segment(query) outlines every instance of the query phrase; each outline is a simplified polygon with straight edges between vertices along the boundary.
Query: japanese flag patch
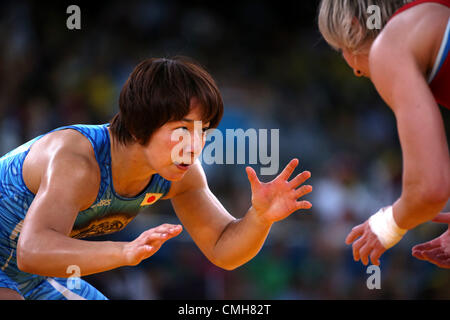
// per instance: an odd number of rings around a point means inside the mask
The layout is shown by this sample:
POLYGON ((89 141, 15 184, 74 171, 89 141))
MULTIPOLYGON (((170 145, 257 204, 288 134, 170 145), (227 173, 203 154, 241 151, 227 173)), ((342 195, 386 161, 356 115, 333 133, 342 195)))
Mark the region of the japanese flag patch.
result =
POLYGON ((140 206, 145 206, 150 205, 157 201, 162 195, 162 193, 147 193, 144 199, 141 203, 140 206))

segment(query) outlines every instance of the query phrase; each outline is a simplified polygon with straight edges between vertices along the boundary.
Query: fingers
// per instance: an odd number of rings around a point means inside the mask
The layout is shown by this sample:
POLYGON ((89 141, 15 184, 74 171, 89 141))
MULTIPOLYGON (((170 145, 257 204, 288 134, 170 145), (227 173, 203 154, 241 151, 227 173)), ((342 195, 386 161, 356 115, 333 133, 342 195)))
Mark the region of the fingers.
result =
POLYGON ((418 250, 415 250, 413 247, 412 251, 412 255, 418 259, 421 260, 427 260, 426 257, 425 258, 422 254, 422 251, 418 250))
POLYGON ((176 236, 181 233, 182 229, 181 225, 164 224, 157 227, 148 230, 144 232, 141 236, 139 249, 139 253, 143 258, 147 258, 154 254, 157 250, 158 251, 164 242, 176 236))
POLYGON ((372 234, 365 234, 352 245, 354 261, 362 260, 360 261, 365 265, 369 265, 369 257, 371 263, 378 266, 380 263, 379 259, 386 250, 379 241, 375 238, 376 236, 372 234))
POLYGON ((298 166, 299 160, 295 158, 296 159, 291 160, 287 166, 285 168, 280 174, 278 177, 284 180, 287 180, 292 174, 297 166, 298 166))
POLYGON ((311 190, 313 189, 311 185, 305 185, 295 190, 294 195, 295 193, 295 198, 297 199, 313 191, 311 190))
POLYGON ((148 230, 144 232, 135 240, 125 244, 122 251, 124 256, 124 260, 126 265, 135 265, 139 264, 142 260, 148 258, 157 252, 165 241, 176 236, 181 233, 182 229, 182 225, 164 224, 148 230))
POLYGON ((142 243, 155 246, 160 245, 164 242, 176 236, 181 233, 182 229, 181 225, 164 224, 157 227, 150 229, 146 231, 141 235, 141 239, 142 243))
POLYGON ((352 242, 363 234, 365 225, 364 224, 360 224, 352 229, 352 230, 347 237, 345 241, 346 244, 348 245, 352 243, 352 242))
POLYGON ((305 181, 311 177, 311 173, 309 171, 305 171, 299 174, 289 182, 292 188, 296 188, 300 185, 304 183, 305 181))
POLYGON ((295 211, 302 209, 309 209, 313 206, 312 205, 309 201, 296 201, 296 204, 295 211))
POLYGON ((164 240, 164 241, 168 239, 169 235, 167 232, 160 233, 158 232, 153 232, 146 237, 145 241, 146 243, 150 243, 154 241, 160 240, 164 240))
POLYGON ((432 221, 434 222, 441 223, 445 223, 450 224, 450 212, 446 212, 448 213, 441 213, 436 216, 432 221))
POLYGON ((445 257, 445 253, 441 247, 437 248, 435 248, 431 250, 425 251, 423 252, 423 256, 424 256, 428 259, 434 260, 437 259, 445 257))
POLYGON ((250 167, 246 167, 246 172, 252 189, 255 185, 256 185, 260 183, 260 182, 254 169, 250 167))
POLYGON ((423 254, 429 250, 433 250, 440 247, 441 246, 439 238, 437 238, 427 242, 417 245, 412 248, 412 255, 418 259, 428 261, 428 259, 426 255, 423 254))
POLYGON ((439 239, 434 239, 432 240, 422 244, 417 245, 412 248, 413 251, 420 251, 420 252, 434 249, 440 247, 440 244, 439 239))
POLYGON ((374 250, 373 245, 367 242, 367 243, 362 246, 359 252, 359 254, 361 261, 364 265, 367 265, 369 262, 369 254, 370 256, 373 250, 374 250))
POLYGON ((441 248, 436 248, 431 250, 423 252, 423 256, 430 262, 437 265, 438 267, 445 268, 450 268, 450 255, 444 252, 445 251, 441 248))
MULTIPOLYGON (((294 195, 295 199, 296 199, 300 198, 309 193, 312 192, 313 188, 311 185, 304 185, 299 188, 294 190, 294 195)), ((304 172, 300 174, 290 182, 292 186, 294 188, 303 182, 310 177, 310 173, 308 172, 304 172), (297 179, 298 177, 298 181, 302 181, 297 184, 297 182, 292 183, 293 180, 297 179)), ((303 209, 309 209, 313 206, 312 205, 309 201, 296 201, 296 210, 303 209)))
POLYGON ((413 254, 415 253, 412 254, 417 258, 421 260, 427 261, 434 264, 439 267, 441 268, 450 269, 450 257, 449 257, 446 255, 445 254, 434 257, 427 256, 426 254, 420 253, 413 254))
POLYGON ((182 231, 182 226, 180 225, 167 224, 163 224, 161 225, 156 227, 148 230, 145 232, 149 234, 154 233, 166 233, 169 235, 177 234, 178 233, 182 231))
POLYGON ((352 248, 353 257, 355 261, 361 260, 364 265, 368 265, 370 260, 374 265, 379 265, 380 263, 379 259, 386 250, 383 246, 379 241, 376 235, 373 233, 368 225, 368 220, 366 222, 355 227, 352 230, 347 237, 345 241, 346 245, 353 243, 352 248))
POLYGON ((354 261, 356 261, 360 260, 360 249, 363 247, 366 242, 366 238, 367 237, 363 236, 354 243, 352 247, 354 261))
POLYGON ((371 252, 370 257, 370 259, 373 265, 377 265, 378 267, 380 264, 380 263, 379 259, 384 252, 385 250, 383 248, 377 247, 371 252))

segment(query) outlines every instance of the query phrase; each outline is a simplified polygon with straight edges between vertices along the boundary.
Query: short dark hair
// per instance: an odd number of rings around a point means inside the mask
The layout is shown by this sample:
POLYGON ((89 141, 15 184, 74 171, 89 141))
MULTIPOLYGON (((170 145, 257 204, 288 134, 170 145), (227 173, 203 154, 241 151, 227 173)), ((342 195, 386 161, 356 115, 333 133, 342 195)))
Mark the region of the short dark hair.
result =
POLYGON ((137 140, 140 144, 145 145, 149 142, 151 135, 159 128, 169 121, 178 121, 184 118, 190 111, 191 98, 196 98, 202 108, 203 122, 210 122, 210 128, 217 128, 223 114, 223 103, 221 95, 215 82, 208 72, 197 63, 187 57, 175 57, 170 59, 162 58, 151 58, 143 61, 137 65, 122 88, 119 99, 119 111, 110 122, 110 129, 116 139, 121 143, 126 145, 137 140))

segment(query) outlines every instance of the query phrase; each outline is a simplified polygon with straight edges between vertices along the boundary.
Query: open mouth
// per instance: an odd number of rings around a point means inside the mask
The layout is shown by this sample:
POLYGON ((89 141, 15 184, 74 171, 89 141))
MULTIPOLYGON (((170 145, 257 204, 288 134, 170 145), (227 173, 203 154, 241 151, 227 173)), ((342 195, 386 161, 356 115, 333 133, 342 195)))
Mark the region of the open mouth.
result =
POLYGON ((191 166, 188 164, 183 164, 185 163, 176 164, 175 162, 175 164, 179 169, 184 171, 189 170, 187 169, 191 166))

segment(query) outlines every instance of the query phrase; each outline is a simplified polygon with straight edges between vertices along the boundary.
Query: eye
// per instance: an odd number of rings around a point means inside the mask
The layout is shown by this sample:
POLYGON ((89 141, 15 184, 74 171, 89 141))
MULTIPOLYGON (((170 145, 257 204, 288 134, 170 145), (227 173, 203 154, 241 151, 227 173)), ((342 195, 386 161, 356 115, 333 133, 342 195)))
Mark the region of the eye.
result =
POLYGON ((174 130, 182 129, 183 130, 189 130, 187 127, 183 126, 182 127, 178 127, 174 130))

